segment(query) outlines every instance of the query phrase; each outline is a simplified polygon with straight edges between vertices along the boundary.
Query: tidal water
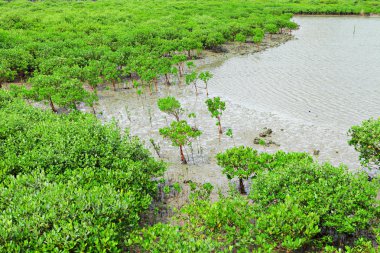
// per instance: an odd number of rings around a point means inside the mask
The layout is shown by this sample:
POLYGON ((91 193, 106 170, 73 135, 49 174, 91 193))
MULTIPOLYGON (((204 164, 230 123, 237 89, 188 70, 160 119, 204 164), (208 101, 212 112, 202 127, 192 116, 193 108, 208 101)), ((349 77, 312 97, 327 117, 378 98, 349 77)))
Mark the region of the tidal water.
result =
POLYGON ((211 91, 215 94, 226 97, 232 101, 246 107, 262 111, 274 112, 286 117, 297 119, 313 124, 342 129, 348 129, 351 125, 358 124, 363 120, 372 117, 380 117, 380 17, 363 17, 295 16, 294 21, 300 25, 299 29, 293 32, 295 39, 275 48, 259 53, 231 58, 218 67, 212 70, 214 77, 210 83, 211 91))

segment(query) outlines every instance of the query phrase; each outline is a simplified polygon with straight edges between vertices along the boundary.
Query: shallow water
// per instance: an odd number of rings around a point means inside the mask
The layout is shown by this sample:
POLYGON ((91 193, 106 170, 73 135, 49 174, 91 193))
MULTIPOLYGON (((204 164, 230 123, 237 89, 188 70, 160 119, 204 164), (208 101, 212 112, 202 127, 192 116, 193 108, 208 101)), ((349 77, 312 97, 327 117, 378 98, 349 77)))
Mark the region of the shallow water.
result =
POLYGON ((297 118, 312 123, 345 129, 370 117, 380 117, 380 17, 317 17, 297 16, 293 20, 300 25, 300 29, 294 32, 295 39, 279 47, 256 54, 231 58, 213 70, 215 78, 210 82, 211 91, 215 94, 228 97, 232 101, 253 109, 275 112, 291 118, 297 118))
MULTIPOLYGON (((161 146, 160 155, 170 165, 166 175, 167 180, 182 182, 190 180, 199 183, 209 182, 224 192, 228 189, 228 182, 214 158, 217 153, 235 145, 244 145, 251 146, 260 151, 274 152, 278 150, 306 152, 313 154, 314 150, 321 151, 316 158, 321 162, 329 161, 335 165, 345 164, 352 170, 360 168, 357 153, 347 143, 347 131, 350 126, 372 116, 379 116, 380 110, 378 99, 380 93, 380 19, 353 17, 296 17, 295 21, 301 25, 301 29, 295 32, 296 39, 275 48, 259 53, 243 56, 238 56, 206 66, 215 75, 210 84, 210 97, 218 96, 227 101, 227 108, 222 117, 222 126, 233 130, 234 140, 224 135, 219 140, 215 120, 211 118, 204 102, 207 98, 204 89, 197 97, 192 86, 178 85, 169 86, 160 85, 158 93, 148 94, 138 97, 134 90, 121 90, 116 92, 104 90, 99 92, 100 100, 97 110, 102 112, 102 120, 109 121, 114 117, 122 128, 130 128, 131 133, 140 137, 151 151, 155 154, 149 139, 153 139, 161 146), (159 111, 157 107, 157 99, 169 95, 175 96, 186 110, 182 117, 192 125, 196 125, 203 133, 200 139, 193 144, 193 153, 188 146, 185 151, 190 162, 186 165, 180 164, 178 148, 172 147, 170 142, 161 138, 157 130, 167 125, 175 119, 159 111), (274 130, 269 139, 278 144, 265 147, 253 143, 255 139, 265 126, 274 130), (186 115, 191 112, 196 112, 197 119, 188 119, 186 115), (354 25, 356 30, 352 35, 354 25)), ((176 206, 185 201, 188 190, 184 190, 183 198, 174 200, 176 206)))

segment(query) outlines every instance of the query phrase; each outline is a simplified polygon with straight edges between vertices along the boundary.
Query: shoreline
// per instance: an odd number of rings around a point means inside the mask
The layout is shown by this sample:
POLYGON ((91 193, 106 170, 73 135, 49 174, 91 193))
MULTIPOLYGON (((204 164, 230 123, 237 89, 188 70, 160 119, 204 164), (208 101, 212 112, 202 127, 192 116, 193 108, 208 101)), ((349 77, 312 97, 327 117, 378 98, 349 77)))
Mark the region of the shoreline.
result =
POLYGON ((293 17, 300 16, 309 16, 314 17, 312 16, 323 17, 337 17, 342 16, 346 17, 350 16, 355 17, 380 17, 380 14, 376 13, 353 14, 323 14, 325 13, 317 14, 319 13, 312 14, 308 14, 296 13, 298 14, 293 14, 293 17))
POLYGON ((276 34, 271 34, 273 35, 266 34, 263 42, 259 44, 255 44, 249 41, 244 43, 238 42, 227 42, 219 46, 219 50, 218 52, 211 50, 202 50, 199 56, 201 58, 193 60, 196 65, 198 69, 202 70, 208 67, 218 65, 231 58, 241 55, 247 55, 262 52, 267 50, 273 48, 280 46, 285 43, 294 39, 295 37, 290 33, 280 33, 276 34))

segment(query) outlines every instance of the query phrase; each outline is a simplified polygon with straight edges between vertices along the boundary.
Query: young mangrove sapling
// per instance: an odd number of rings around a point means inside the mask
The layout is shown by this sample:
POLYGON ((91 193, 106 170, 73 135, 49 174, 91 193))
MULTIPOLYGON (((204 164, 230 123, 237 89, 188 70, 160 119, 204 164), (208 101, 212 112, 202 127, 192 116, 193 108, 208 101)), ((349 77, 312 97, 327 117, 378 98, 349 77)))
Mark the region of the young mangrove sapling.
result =
POLYGON ((199 75, 199 79, 203 81, 205 84, 206 94, 208 97, 209 92, 208 94, 208 81, 213 77, 212 73, 208 72, 210 71, 204 71, 206 72, 201 72, 199 75))
POLYGON ((194 71, 193 71, 190 73, 185 75, 185 81, 187 85, 190 85, 192 83, 194 85, 196 93, 197 96, 198 94, 197 80, 198 78, 197 73, 194 71))
POLYGON ((207 99, 206 102, 205 102, 212 117, 217 119, 217 121, 216 125, 218 126, 219 130, 219 134, 221 134, 223 133, 221 123, 221 116, 223 112, 225 109, 225 102, 223 101, 221 101, 220 97, 215 97, 212 99, 207 99))
POLYGON ((179 101, 175 98, 171 96, 167 96, 169 97, 162 98, 158 100, 157 105, 158 103, 158 108, 163 112, 168 114, 174 116, 177 121, 181 120, 180 119, 180 115, 182 114, 183 110, 179 101))
POLYGON ((233 132, 231 128, 228 128, 226 132, 226 136, 230 137, 233 141, 234 145, 236 145, 235 142, 233 132))
POLYGON ((192 128, 185 120, 180 120, 182 121, 173 121, 169 127, 166 127, 159 129, 160 134, 165 138, 169 139, 172 141, 172 145, 178 147, 179 147, 180 151, 181 162, 186 165, 187 161, 184 154, 183 148, 184 146, 189 144, 190 143, 196 138, 201 135, 201 131, 192 128))
POLYGON ((228 149, 223 153, 219 153, 216 157, 217 161, 217 164, 223 168, 222 173, 226 175, 229 180, 236 177, 239 179, 239 189, 241 194, 246 194, 245 186, 244 185, 243 180, 249 178, 254 172, 256 162, 258 159, 258 155, 257 151, 249 147, 239 146, 241 147, 235 147, 228 149))

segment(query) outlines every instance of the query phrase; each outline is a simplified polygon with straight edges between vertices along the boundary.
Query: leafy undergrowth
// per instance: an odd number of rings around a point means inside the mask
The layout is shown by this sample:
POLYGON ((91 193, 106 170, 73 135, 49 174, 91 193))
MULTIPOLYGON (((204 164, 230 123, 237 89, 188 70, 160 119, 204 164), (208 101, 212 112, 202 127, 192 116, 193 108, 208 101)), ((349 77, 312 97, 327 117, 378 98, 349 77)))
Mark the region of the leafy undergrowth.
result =
POLYGON ((164 164, 156 161, 137 139, 126 134, 121 135, 120 130, 114 123, 104 125, 92 115, 77 113, 66 115, 58 115, 26 105, 24 101, 11 98, 6 92, 0 92, 0 252, 51 252, 55 251, 78 252, 118 252, 124 249, 124 237, 138 226, 141 213, 148 208, 157 189, 157 183, 151 179, 162 175, 165 169, 164 164))
POLYGON ((371 168, 379 168, 380 164, 380 118, 376 119, 371 118, 371 119, 363 121, 360 125, 352 126, 348 133, 350 137, 349 144, 353 146, 355 150, 359 152, 359 158, 363 166, 371 168))
MULTIPOLYGON (((366 174, 348 172, 345 167, 335 167, 327 163, 321 165, 309 159, 303 154, 278 152, 272 156, 278 161, 265 164, 252 180, 251 193, 247 197, 232 191, 228 197, 221 196, 217 202, 211 202, 207 197, 207 193, 202 187, 194 191, 190 203, 181 209, 170 224, 164 224, 160 223, 132 234, 128 241, 131 251, 167 252, 283 252, 296 251, 301 252, 310 251, 336 252, 340 249, 349 252, 376 252, 377 243, 380 243, 380 229, 379 225, 380 211, 376 197, 380 185, 376 180, 369 182, 366 174)), ((263 157, 269 158, 269 154, 263 153, 263 157)))

